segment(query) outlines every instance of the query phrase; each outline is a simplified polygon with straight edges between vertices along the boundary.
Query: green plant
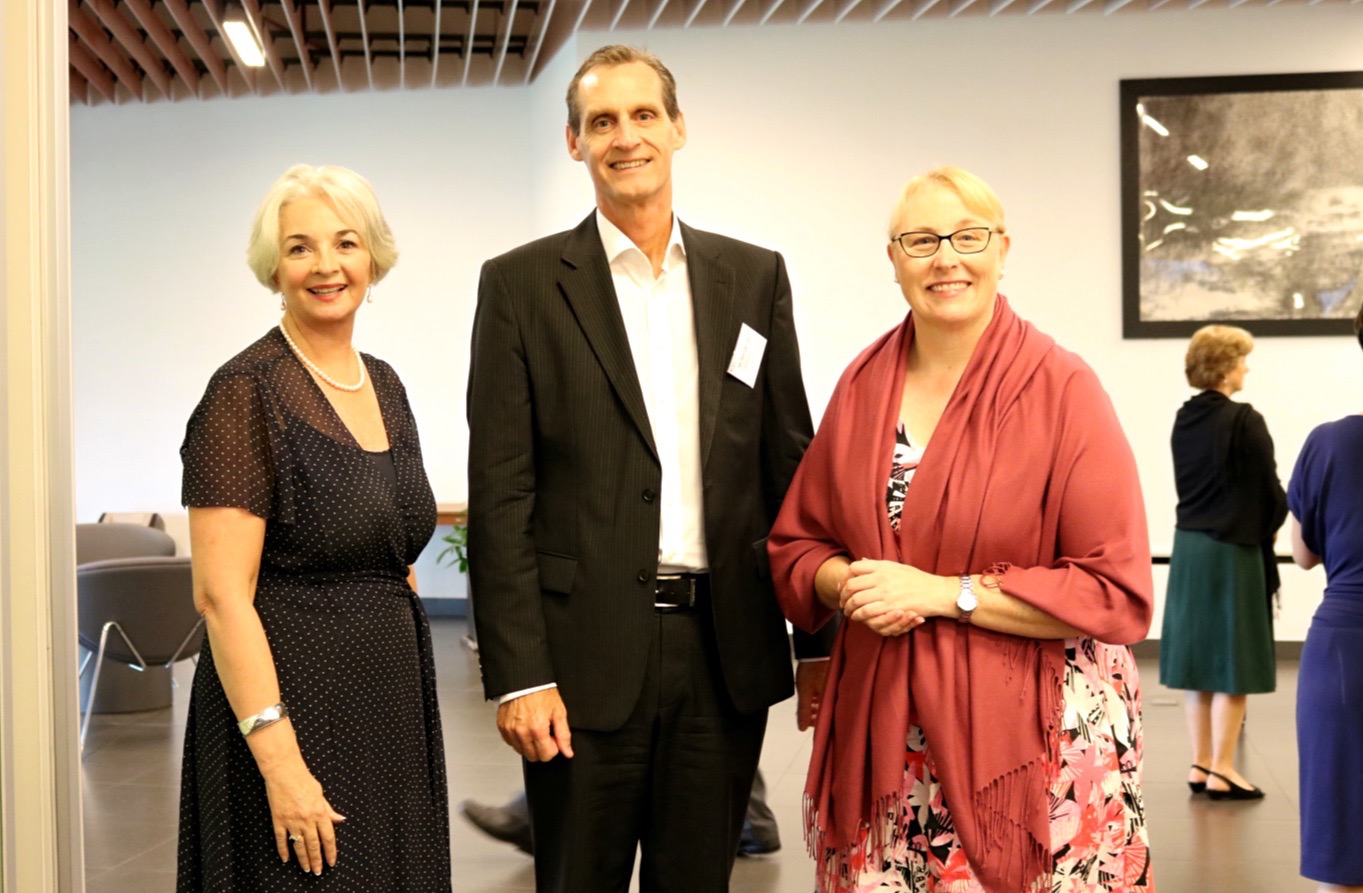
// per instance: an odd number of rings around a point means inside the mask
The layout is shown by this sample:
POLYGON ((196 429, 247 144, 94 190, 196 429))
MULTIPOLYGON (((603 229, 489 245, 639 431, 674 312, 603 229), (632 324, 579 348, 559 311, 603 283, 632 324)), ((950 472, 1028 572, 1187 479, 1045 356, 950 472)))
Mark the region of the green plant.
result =
POLYGON ((448 563, 452 564, 462 573, 468 573, 468 556, 467 551, 468 529, 467 525, 454 525, 449 533, 441 540, 449 545, 437 556, 437 563, 445 565, 447 557, 451 559, 448 563))

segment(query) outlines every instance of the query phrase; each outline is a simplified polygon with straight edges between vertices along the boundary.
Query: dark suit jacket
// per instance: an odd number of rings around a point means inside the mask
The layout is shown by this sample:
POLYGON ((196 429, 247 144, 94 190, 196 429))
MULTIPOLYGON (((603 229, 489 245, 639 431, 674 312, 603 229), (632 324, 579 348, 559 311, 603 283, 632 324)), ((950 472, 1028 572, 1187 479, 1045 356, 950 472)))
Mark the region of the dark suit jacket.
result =
MULTIPOLYGON (((624 724, 640 694, 649 644, 659 543, 661 470, 617 299, 593 214, 574 229, 527 244, 484 264, 474 325, 469 382, 469 544, 471 583, 485 692, 490 697, 556 681, 574 727, 610 732, 624 724)), ((789 696, 793 687, 784 620, 767 579, 765 539, 812 431, 800 370, 788 280, 780 254, 682 225, 696 326, 705 535, 711 576, 713 624, 724 683, 737 710, 751 713, 789 696), (754 388, 726 373, 743 323, 768 339, 754 388)))

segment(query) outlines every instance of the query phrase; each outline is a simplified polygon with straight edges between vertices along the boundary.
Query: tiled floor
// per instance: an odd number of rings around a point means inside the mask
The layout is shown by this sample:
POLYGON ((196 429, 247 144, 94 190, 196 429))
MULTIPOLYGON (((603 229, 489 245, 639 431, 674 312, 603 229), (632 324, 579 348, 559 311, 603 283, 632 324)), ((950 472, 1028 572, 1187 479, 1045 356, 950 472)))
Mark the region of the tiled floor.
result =
MULTIPOLYGON (((1180 695, 1158 687, 1156 666, 1144 660, 1146 745, 1145 790, 1158 890, 1165 893, 1304 893, 1316 887, 1298 876, 1296 753, 1293 721, 1296 663, 1280 662, 1278 693, 1250 698, 1247 731, 1242 744, 1242 773, 1266 789, 1268 797, 1259 803, 1216 803, 1189 796, 1183 780, 1188 760, 1180 695)), ((170 893, 174 887, 178 768, 191 665, 184 662, 176 674, 181 683, 173 708, 145 713, 94 717, 84 760, 85 843, 88 893, 170 893)), ((464 621, 440 617, 433 622, 452 802, 468 797, 497 802, 521 786, 519 764, 494 731, 492 707, 481 700, 475 656, 459 644, 464 621)), ((762 761, 769 787, 769 799, 781 825, 785 847, 774 856, 739 860, 733 876, 733 893, 810 893, 813 869, 799 839, 800 796, 810 749, 809 736, 795 731, 792 701, 774 709, 762 761)), ((533 890, 531 860, 508 847, 482 837, 455 814, 452 837, 455 893, 496 893, 533 890)))

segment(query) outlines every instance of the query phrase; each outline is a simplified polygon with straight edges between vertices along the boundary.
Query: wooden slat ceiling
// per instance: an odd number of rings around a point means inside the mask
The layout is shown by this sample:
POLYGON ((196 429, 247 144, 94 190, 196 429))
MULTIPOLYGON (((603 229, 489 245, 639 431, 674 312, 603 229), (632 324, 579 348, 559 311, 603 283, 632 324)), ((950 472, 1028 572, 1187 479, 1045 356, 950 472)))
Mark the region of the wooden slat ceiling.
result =
POLYGON ((1225 6, 1358 4, 1363 0, 229 0, 52 0, 69 4, 71 97, 89 105, 263 95, 529 83, 573 34, 584 28, 596 31, 909 20, 930 17, 1149 12, 1164 8, 1192 8, 1208 3, 1225 6), (223 23, 231 17, 247 17, 264 40, 265 67, 247 68, 226 41, 223 23))

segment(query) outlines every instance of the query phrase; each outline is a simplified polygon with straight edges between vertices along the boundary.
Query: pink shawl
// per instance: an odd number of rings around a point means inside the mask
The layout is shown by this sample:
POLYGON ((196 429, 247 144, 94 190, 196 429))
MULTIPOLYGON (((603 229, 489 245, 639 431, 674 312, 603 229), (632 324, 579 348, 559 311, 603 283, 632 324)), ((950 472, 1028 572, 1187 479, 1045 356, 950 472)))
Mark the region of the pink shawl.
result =
MULTIPOLYGON (((912 315, 865 350, 845 371, 787 494, 769 541, 772 572, 783 608, 794 623, 812 632, 831 616, 813 592, 815 573, 826 559, 841 554, 899 561, 942 576, 987 572, 1000 588, 1105 643, 1130 644, 1145 638, 1153 606, 1148 533, 1134 459, 1106 394, 1088 366, 1014 314, 1000 295, 992 318, 941 418, 907 494, 900 531, 890 528, 885 501, 908 348, 915 334, 912 315)), ((890 812, 902 787, 910 703, 929 744, 960 841, 978 878, 990 893, 1016 893, 1052 871, 1047 787, 1056 770, 1064 641, 1023 638, 937 617, 904 636, 884 638, 859 623, 843 622, 834 650, 806 788, 806 819, 810 851, 821 860, 826 846, 875 860, 882 858, 890 812)))

